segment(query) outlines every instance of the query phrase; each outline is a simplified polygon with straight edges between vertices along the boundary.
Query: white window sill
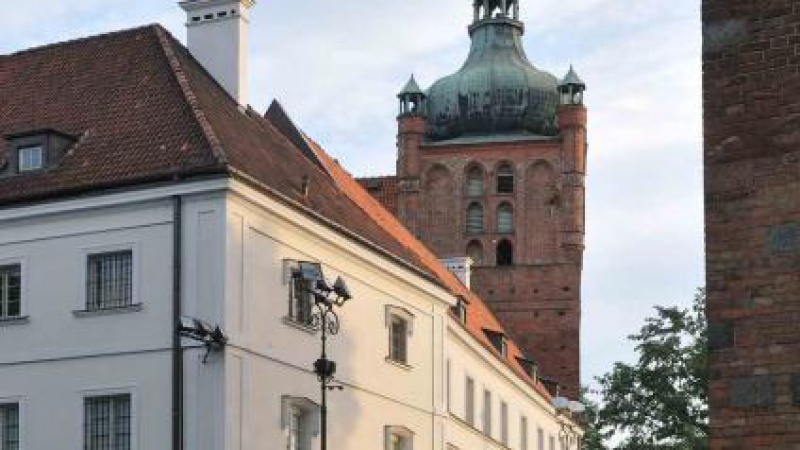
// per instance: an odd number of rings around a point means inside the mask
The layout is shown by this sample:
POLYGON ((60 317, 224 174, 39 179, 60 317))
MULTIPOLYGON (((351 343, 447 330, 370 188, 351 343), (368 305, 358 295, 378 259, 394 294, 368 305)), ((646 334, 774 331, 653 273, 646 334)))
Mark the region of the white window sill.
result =
POLYGON ((282 320, 284 324, 309 334, 316 334, 317 332, 311 325, 302 323, 288 316, 284 316, 282 320))
POLYGON ((414 367, 406 363, 401 362, 393 359, 392 358, 387 356, 385 359, 387 363, 402 369, 405 370, 409 371, 413 370, 414 367))
POLYGON ((28 316, 20 316, 18 317, 8 317, 0 318, 0 327, 13 326, 24 325, 29 324, 30 320, 28 316))
POLYGON ((129 314, 140 312, 144 309, 142 304, 136 304, 127 306, 115 308, 100 309, 92 310, 79 310, 73 311, 73 315, 78 318, 82 318, 114 315, 129 314))

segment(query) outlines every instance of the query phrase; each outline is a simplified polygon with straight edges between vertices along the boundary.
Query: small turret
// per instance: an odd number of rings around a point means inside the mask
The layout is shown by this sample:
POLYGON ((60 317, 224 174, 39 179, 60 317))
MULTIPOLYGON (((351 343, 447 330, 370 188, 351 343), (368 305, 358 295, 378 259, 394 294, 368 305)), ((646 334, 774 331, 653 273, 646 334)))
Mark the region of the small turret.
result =
POLYGON ((475 0, 473 7, 474 9, 474 22, 493 19, 494 18, 501 18, 512 19, 518 21, 519 19, 519 0, 475 0), (494 13, 499 10, 497 14, 494 13))
POLYGON ((573 66, 571 64, 569 71, 562 81, 559 84, 559 92, 561 95, 561 101, 562 105, 582 105, 583 101, 584 93, 586 89, 586 85, 576 73, 573 66))
POLYGON ((398 99, 400 100, 400 116, 411 115, 422 115, 423 107, 423 103, 426 97, 425 93, 420 88, 413 74, 405 86, 398 95, 398 99))

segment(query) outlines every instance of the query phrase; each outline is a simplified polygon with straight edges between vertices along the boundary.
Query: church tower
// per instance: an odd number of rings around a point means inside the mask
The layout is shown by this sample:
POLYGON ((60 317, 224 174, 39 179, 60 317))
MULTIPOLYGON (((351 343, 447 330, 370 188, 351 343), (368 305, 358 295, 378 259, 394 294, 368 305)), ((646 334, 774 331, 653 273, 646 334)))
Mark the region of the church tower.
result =
POLYGON ((437 81, 424 93, 413 77, 398 96, 401 104, 398 119, 398 160, 396 177, 362 180, 366 187, 391 210, 442 259, 470 256, 473 263, 471 288, 486 299, 517 341, 538 364, 540 375, 560 383, 564 394, 577 399, 580 382, 580 332, 582 259, 584 247, 584 204, 587 140, 586 128, 587 114, 583 102, 584 84, 572 68, 562 80, 531 65, 521 44, 525 26, 519 19, 519 0, 477 0, 474 4, 474 19, 468 30, 472 43, 467 60, 458 72, 437 81))

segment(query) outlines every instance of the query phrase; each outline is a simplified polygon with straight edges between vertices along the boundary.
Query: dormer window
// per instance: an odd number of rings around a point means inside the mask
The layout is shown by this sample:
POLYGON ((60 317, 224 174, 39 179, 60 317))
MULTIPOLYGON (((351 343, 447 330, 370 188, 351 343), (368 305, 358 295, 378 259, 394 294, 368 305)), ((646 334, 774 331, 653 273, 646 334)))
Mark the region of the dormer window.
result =
POLYGON ((467 304, 468 306, 467 300, 463 297, 459 296, 457 300, 457 304, 452 308, 453 313, 458 319, 461 324, 464 325, 466 324, 467 316, 467 304))
POLYGON ((36 145, 32 146, 20 147, 17 152, 18 170, 19 173, 41 170, 44 166, 44 148, 40 145, 36 145))
POLYGON ((518 357, 517 360, 519 364, 523 369, 527 375, 528 375, 534 380, 538 380, 538 366, 536 362, 528 358, 518 357))
POLYGON ((494 348, 505 357, 507 356, 508 350, 507 336, 502 332, 497 331, 493 330, 485 329, 483 331, 494 348))

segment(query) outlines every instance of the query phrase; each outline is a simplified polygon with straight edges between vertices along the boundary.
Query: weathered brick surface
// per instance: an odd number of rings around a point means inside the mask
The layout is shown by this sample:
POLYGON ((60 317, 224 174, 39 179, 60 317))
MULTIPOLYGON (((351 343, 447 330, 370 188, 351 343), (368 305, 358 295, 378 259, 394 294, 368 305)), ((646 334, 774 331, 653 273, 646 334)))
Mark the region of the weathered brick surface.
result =
POLYGON ((800 449, 800 409, 798 405, 798 381, 800 374, 800 0, 703 0, 706 211, 708 312, 710 324, 710 351, 711 449, 800 449))
POLYGON ((411 115, 400 118, 398 145, 398 218, 442 258, 467 255, 470 244, 482 247, 482 256, 475 269, 472 288, 487 301, 517 342, 538 363, 542 374, 563 384, 566 396, 577 397, 580 379, 580 288, 584 239, 584 181, 586 169, 586 109, 581 106, 565 106, 560 110, 561 139, 460 144, 431 145, 423 140, 425 121, 420 117, 411 115), (467 209, 474 203, 480 204, 484 212, 484 232, 467 233, 467 209), (512 205, 514 213, 514 232, 500 234, 497 229, 497 212, 501 204, 512 205), (514 173, 514 193, 497 193, 497 171, 504 164, 511 165, 514 173), (479 196, 469 195, 467 188, 467 173, 476 166, 483 171, 484 194, 479 196), (514 247, 514 265, 500 268, 497 263, 497 244, 507 239, 514 247))

